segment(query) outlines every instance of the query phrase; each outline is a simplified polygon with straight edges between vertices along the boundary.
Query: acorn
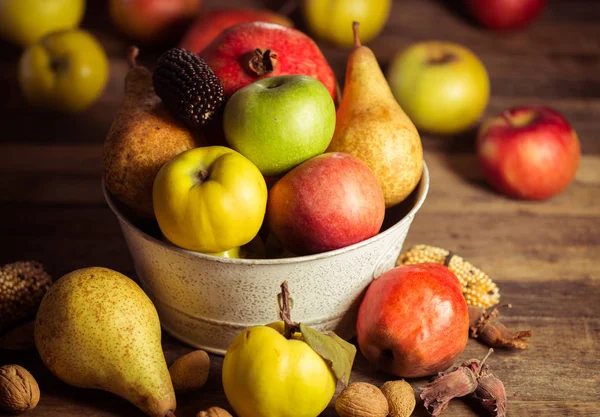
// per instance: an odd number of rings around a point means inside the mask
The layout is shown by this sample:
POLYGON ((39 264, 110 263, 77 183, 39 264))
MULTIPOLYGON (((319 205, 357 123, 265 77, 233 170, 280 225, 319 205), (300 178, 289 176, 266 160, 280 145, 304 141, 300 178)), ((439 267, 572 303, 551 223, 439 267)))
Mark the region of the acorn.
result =
POLYGON ((0 267, 0 334, 22 323, 31 318, 33 318, 42 299, 52 283, 51 277, 45 270, 42 264, 36 261, 21 261, 4 265, 0 267))
POLYGON ((223 104, 224 100, 223 85, 209 66, 204 60, 191 52, 181 48, 172 48, 161 55, 153 74, 153 83, 156 94, 161 98, 167 109, 180 119, 184 121, 194 128, 206 124, 223 104))

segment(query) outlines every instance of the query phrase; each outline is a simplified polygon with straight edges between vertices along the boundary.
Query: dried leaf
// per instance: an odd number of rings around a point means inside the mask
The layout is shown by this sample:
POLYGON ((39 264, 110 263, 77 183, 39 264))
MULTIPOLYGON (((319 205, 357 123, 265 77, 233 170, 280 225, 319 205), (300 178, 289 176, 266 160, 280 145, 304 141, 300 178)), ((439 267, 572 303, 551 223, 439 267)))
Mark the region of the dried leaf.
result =
POLYGON ((342 382, 345 387, 348 383, 352 367, 356 353, 356 347, 342 339, 333 332, 326 332, 322 333, 300 323, 299 327, 304 341, 328 363, 337 379, 342 382))

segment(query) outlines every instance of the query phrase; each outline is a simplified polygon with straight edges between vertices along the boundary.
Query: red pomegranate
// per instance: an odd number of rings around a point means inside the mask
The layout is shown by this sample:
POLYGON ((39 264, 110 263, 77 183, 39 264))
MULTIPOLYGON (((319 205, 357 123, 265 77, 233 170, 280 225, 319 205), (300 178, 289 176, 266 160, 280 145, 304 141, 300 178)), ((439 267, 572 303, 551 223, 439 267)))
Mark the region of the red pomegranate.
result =
POLYGON ((262 22, 249 22, 236 25, 224 31, 206 47, 200 55, 210 66, 223 84, 226 99, 241 88, 261 78, 281 75, 300 74, 311 76, 322 82, 329 91, 336 102, 336 80, 333 72, 319 48, 313 40, 305 34, 295 29, 272 23, 262 22))
POLYGON ((357 339, 360 350, 369 362, 378 368, 402 377, 409 378, 433 375, 450 367, 463 351, 467 343, 469 323, 468 308, 462 293, 458 279, 446 266, 434 263, 399 266, 388 271, 371 283, 360 305, 357 322, 357 339))

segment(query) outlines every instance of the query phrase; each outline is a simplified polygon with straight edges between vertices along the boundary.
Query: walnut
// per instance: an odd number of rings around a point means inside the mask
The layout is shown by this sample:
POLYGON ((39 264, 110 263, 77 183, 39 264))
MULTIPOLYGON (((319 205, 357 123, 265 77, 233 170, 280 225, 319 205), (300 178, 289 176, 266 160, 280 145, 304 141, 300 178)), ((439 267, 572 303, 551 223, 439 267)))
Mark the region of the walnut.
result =
POLYGON ((363 382, 356 382, 351 384, 340 393, 335 402, 335 407, 336 411, 340 417, 386 417, 389 412, 388 400, 379 388, 371 384, 363 382))
POLYGON ((40 395, 39 387, 33 376, 27 370, 20 366, 16 365, 5 365, 0 368, 0 407, 9 413, 18 414, 35 408, 39 401, 40 395))
POLYGON ((212 407, 204 411, 201 411, 197 413, 196 417, 232 417, 230 413, 227 411, 219 407, 212 407))

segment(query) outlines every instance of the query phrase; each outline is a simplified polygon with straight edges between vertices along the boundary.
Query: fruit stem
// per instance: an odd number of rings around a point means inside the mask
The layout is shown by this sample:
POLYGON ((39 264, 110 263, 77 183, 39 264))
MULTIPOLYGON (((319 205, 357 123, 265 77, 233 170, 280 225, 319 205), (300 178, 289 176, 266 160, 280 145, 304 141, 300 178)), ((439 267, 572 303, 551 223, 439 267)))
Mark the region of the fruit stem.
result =
POLYGON ((294 332, 299 331, 299 324, 291 320, 290 292, 288 286, 287 281, 284 281, 281 285, 282 304, 280 313, 281 317, 284 322, 284 335, 287 339, 291 339, 294 332))
POLYGON ((277 13, 282 15, 285 16, 289 16, 298 6, 298 2, 295 0, 289 0, 282 4, 282 5, 277 11, 277 13))
POLYGON ((209 173, 207 170, 203 169, 198 172, 198 174, 199 182, 202 183, 205 181, 209 174, 209 173))
POLYGON ((511 116, 509 111, 507 110, 501 114, 502 117, 508 125, 512 127, 513 125, 511 116))
POLYGON ((136 59, 139 53, 139 50, 137 46, 133 45, 129 49, 127 60, 131 69, 137 66, 136 61, 136 59))
POLYGON ((493 348, 490 348, 484 358, 480 361, 478 375, 482 375, 481 374, 483 370, 483 366, 485 362, 494 350, 493 348))
POLYGON ((359 29, 360 23, 356 21, 354 21, 352 25, 353 30, 354 34, 354 45, 357 49, 358 48, 362 46, 360 40, 359 33, 359 29))

